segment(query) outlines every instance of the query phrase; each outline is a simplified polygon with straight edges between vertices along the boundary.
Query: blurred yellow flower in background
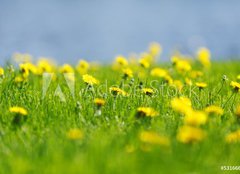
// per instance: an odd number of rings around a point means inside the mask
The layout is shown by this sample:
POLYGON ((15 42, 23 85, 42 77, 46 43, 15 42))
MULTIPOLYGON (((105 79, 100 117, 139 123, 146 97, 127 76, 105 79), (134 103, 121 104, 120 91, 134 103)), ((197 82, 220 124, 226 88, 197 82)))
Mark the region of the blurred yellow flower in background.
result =
POLYGON ((192 110, 192 104, 190 99, 186 97, 182 97, 178 98, 173 98, 171 101, 171 107, 176 111, 180 113, 185 114, 188 112, 190 111, 188 110, 192 110))
POLYGON ((240 83, 233 81, 231 81, 230 85, 233 89, 235 92, 239 92, 240 90, 240 83))
POLYGON ((184 123, 187 125, 198 126, 206 124, 207 120, 208 117, 207 117, 206 113, 202 111, 188 110, 189 111, 184 114, 186 114, 184 118, 184 123))
POLYGON ((133 77, 133 71, 129 68, 124 68, 123 70, 124 76, 125 78, 132 77, 133 77))
POLYGON ((1 66, 0 68, 0 76, 3 76, 4 74, 4 70, 1 66))
POLYGON ((71 65, 67 64, 65 64, 59 68, 60 73, 74 73, 74 69, 71 65))
POLYGON ((84 60, 79 60, 78 65, 77 63, 76 70, 81 74, 86 74, 88 71, 90 66, 88 62, 84 60))
POLYGON ((197 57, 201 64, 205 67, 210 67, 211 63, 210 61, 211 55, 210 51, 206 48, 202 47, 204 48, 199 48, 197 52, 197 57))
POLYGON ((142 131, 141 133, 140 131, 139 138, 143 143, 153 144, 154 145, 159 145, 168 146, 170 145, 170 141, 169 138, 160 135, 155 132, 149 131, 142 131))
POLYGON ((221 107, 213 105, 207 107, 203 110, 209 114, 223 115, 224 111, 221 107))
POLYGON ((202 129, 190 126, 186 126, 187 125, 180 127, 180 128, 177 135, 177 140, 183 143, 192 143, 202 141, 205 136, 205 134, 203 130, 202 129))
POLYGON ((123 56, 120 55, 116 57, 115 60, 116 63, 121 66, 127 66, 128 64, 128 63, 127 59, 123 56))
POLYGON ((240 130, 237 130, 237 131, 230 133, 225 137, 226 142, 229 143, 239 142, 240 140, 240 130))
POLYGON ((156 42, 154 42, 150 44, 149 47, 149 52, 153 57, 157 57, 160 56, 161 52, 162 52, 162 48, 160 44, 156 42))
POLYGON ((82 131, 80 129, 74 128, 72 129, 70 129, 67 133, 67 138, 71 139, 72 140, 78 140, 83 139, 84 135, 82 131))
POLYGON ((150 76, 160 77, 164 77, 168 75, 168 73, 165 69, 159 68, 153 68, 150 73, 152 75, 150 76))

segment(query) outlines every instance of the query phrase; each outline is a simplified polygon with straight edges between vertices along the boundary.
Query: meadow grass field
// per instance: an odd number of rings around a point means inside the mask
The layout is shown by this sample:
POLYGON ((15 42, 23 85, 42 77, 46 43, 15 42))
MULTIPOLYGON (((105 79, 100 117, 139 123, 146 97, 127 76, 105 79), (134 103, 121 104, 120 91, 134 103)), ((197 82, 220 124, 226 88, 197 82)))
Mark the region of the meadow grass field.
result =
MULTIPOLYGON (((155 63, 160 51, 156 44, 152 49, 141 56, 140 60, 128 59, 119 55, 112 65, 97 65, 81 60, 77 66, 67 64, 60 66, 54 65, 50 60, 42 59, 37 63, 32 63, 26 60, 18 64, 9 63, 1 68, 0 103, 1 108, 0 123, 0 173, 114 173, 222 173, 226 172, 239 173, 240 167, 240 100, 239 96, 240 88, 240 61, 210 62, 210 52, 205 48, 199 51, 196 57, 191 59, 179 54, 174 55, 169 62, 161 63, 161 59, 155 63)), ((28 57, 27 55, 15 54, 17 60, 28 57)))

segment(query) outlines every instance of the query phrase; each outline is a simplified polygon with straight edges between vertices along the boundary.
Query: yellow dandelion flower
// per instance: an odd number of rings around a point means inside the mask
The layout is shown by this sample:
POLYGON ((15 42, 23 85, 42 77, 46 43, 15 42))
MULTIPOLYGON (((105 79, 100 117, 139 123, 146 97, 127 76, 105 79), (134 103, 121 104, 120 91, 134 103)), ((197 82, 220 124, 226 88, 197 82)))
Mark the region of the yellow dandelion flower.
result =
POLYGON ((168 73, 165 69, 157 68, 153 68, 150 73, 152 75, 150 76, 160 77, 164 77, 168 75, 168 73))
POLYGON ((210 114, 223 115, 224 111, 221 107, 213 105, 207 107, 203 110, 207 113, 210 114))
POLYGON ((184 114, 186 114, 184 118, 184 123, 188 125, 197 126, 206 124, 208 118, 205 112, 201 111, 187 110, 189 111, 184 114))
POLYGON ((80 129, 74 128, 72 129, 70 129, 67 133, 67 138, 71 139, 72 140, 76 140, 83 139, 84 134, 83 133, 80 129))
POLYGON ((173 80, 171 76, 167 75, 163 77, 164 81, 170 85, 174 84, 173 83, 173 80))
POLYGON ((179 97, 181 98, 173 98, 171 101, 171 106, 173 109, 174 110, 180 113, 185 114, 188 112, 190 111, 188 110, 192 110, 191 105, 192 107, 191 100, 189 98, 183 97, 179 97))
POLYGON ((74 73, 74 70, 72 66, 68 64, 64 64, 64 65, 60 67, 59 71, 61 72, 59 73, 74 73))
POLYGON ((124 76, 125 78, 129 77, 133 77, 133 73, 131 69, 130 68, 126 68, 124 69, 123 70, 124 76))
POLYGON ((196 82, 195 85, 200 89, 206 88, 207 86, 207 84, 203 82, 196 82))
POLYGON ((103 106, 105 104, 105 100, 100 98, 95 98, 94 101, 95 104, 99 107, 103 106))
POLYGON ((192 68, 190 64, 187 60, 178 60, 175 65, 176 68, 178 72, 182 73, 190 71, 192 68))
POLYGON ((137 117, 145 117, 143 116, 150 117, 156 117, 159 113, 152 108, 150 107, 141 107, 137 108, 137 117))
POLYGON ((235 112, 236 116, 240 118, 240 105, 238 105, 235 112))
POLYGON ((40 58, 38 62, 37 61, 38 74, 42 74, 46 72, 46 73, 50 73, 54 71, 54 64, 50 59, 46 58, 40 58))
POLYGON ((77 71, 81 74, 86 74, 89 68, 89 63, 88 62, 84 60, 80 60, 77 65, 76 68, 77 71))
POLYGON ((200 77, 204 76, 203 75, 203 72, 199 71, 194 71, 196 70, 190 72, 190 77, 194 79, 200 77))
POLYGON ((4 74, 4 70, 1 66, 0 68, 0 76, 3 76, 4 74))
POLYGON ((172 84, 172 86, 174 86, 180 91, 181 91, 183 87, 183 83, 179 80, 174 80, 172 84))
POLYGON ((29 69, 28 65, 24 63, 25 64, 21 64, 19 65, 21 74, 22 74, 23 78, 27 78, 29 75, 29 69))
POLYGON ((181 60, 182 59, 178 56, 175 55, 171 57, 171 61, 173 65, 176 65, 177 62, 181 60))
POLYGON ((18 77, 15 77, 14 81, 17 83, 20 83, 26 80, 22 77, 20 76, 16 76, 18 77))
POLYGON ((206 67, 210 67, 211 63, 210 60, 211 56, 210 51, 206 48, 199 48, 197 52, 197 55, 198 59, 203 66, 206 67))
POLYGON ((140 58, 139 63, 142 67, 146 68, 146 69, 150 67, 150 65, 151 57, 150 59, 148 54, 145 54, 140 58))
POLYGON ((235 92, 240 92, 240 83, 233 81, 231 81, 230 86, 232 87, 235 92))
POLYGON ((154 57, 156 57, 160 55, 162 51, 161 45, 159 43, 155 42, 154 42, 150 44, 149 49, 149 53, 154 57))
POLYGON ((114 95, 116 96, 117 95, 127 96, 128 94, 123 90, 117 87, 110 87, 110 92, 114 95))
POLYGON ((192 143, 202 141, 204 139, 205 135, 204 131, 202 129, 190 126, 186 126, 187 125, 180 127, 180 128, 177 135, 177 140, 183 143, 192 143))
POLYGON ((93 86, 91 85, 98 84, 99 84, 99 81, 97 79, 90 75, 86 74, 82 76, 83 81, 87 84, 93 86))
POLYGON ((237 131, 230 133, 227 135, 226 135, 225 139, 227 143, 235 143, 240 141, 240 130, 237 130, 237 131))
POLYGON ((170 141, 169 138, 168 138, 164 136, 162 136, 154 132, 148 131, 142 131, 139 136, 140 141, 143 141, 141 142, 149 144, 158 145, 168 146, 170 145, 170 141))
POLYGON ((194 85, 193 84, 191 79, 187 78, 185 78, 185 84, 189 85, 190 86, 194 85))
POLYGON ((152 96, 154 92, 154 90, 150 88, 143 88, 142 91, 143 93, 149 96, 152 96))
POLYGON ((120 55, 116 57, 115 60, 118 65, 123 66, 127 66, 128 64, 128 63, 127 59, 123 56, 120 55))
POLYGON ((28 114, 27 110, 21 107, 15 106, 14 107, 10 107, 9 110, 11 113, 14 113, 25 116, 26 115, 28 114))

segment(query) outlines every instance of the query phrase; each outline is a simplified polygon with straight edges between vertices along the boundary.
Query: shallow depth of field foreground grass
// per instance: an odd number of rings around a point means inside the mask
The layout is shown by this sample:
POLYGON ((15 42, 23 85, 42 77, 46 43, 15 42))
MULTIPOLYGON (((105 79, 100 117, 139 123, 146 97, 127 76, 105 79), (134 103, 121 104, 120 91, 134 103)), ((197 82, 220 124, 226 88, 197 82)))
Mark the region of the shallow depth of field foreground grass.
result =
POLYGON ((190 60, 180 55, 173 56, 171 61, 163 64, 153 62, 156 55, 151 52, 143 55, 140 61, 127 60, 123 57, 118 57, 112 66, 100 66, 83 61, 79 63, 77 67, 68 65, 55 66, 47 60, 41 60, 37 63, 23 63, 14 67, 6 64, 1 70, 0 101, 1 112, 0 117, 0 173, 7 173, 143 173, 222 173, 221 166, 240 166, 240 100, 239 96, 240 84, 240 61, 230 62, 210 62, 207 50, 202 50, 198 58, 190 60))

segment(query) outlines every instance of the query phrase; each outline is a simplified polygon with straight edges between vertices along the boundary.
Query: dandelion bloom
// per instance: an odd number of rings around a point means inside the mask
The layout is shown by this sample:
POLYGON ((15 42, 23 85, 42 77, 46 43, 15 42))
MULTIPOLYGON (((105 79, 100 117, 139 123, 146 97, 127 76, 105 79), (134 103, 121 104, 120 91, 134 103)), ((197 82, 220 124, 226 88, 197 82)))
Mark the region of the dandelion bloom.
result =
POLYGON ((180 91, 181 91, 183 87, 183 83, 179 80, 174 80, 172 84, 172 86, 174 86, 180 91))
POLYGON ((40 58, 40 59, 37 63, 38 74, 41 74, 45 72, 50 73, 54 71, 54 64, 50 59, 46 58, 40 58))
POLYGON ((133 73, 131 69, 129 68, 125 68, 124 70, 123 68, 124 77, 127 77, 125 78, 129 77, 133 77, 133 73))
POLYGON ((202 65, 206 67, 210 67, 211 63, 210 60, 211 56, 210 51, 206 48, 199 48, 198 52, 197 50, 197 55, 198 59, 202 65))
POLYGON ((190 111, 188 110, 192 110, 191 105, 192 107, 191 100, 189 98, 185 97, 182 97, 178 98, 173 98, 171 101, 171 107, 176 111, 180 113, 185 114, 188 112, 190 111))
POLYGON ((205 112, 201 111, 188 110, 188 111, 185 116, 184 119, 184 123, 188 125, 197 126, 206 124, 208 116, 207 118, 207 116, 205 112))
POLYGON ((93 86, 91 85, 98 84, 99 84, 99 81, 97 79, 90 75, 86 74, 82 76, 83 81, 87 84, 93 86))
POLYGON ((194 79, 200 77, 204 76, 203 75, 203 72, 194 70, 190 72, 189 76, 194 79))
POLYGON ((27 78, 29 75, 29 66, 26 64, 20 64, 19 67, 20 67, 20 71, 22 75, 23 78, 27 78))
POLYGON ((237 130, 237 131, 230 133, 225 137, 226 142, 228 143, 232 143, 239 142, 240 140, 240 130, 237 130))
POLYGON ((173 80, 171 76, 169 75, 167 75, 163 77, 164 81, 170 85, 173 84, 173 80))
POLYGON ((159 68, 153 68, 150 73, 152 77, 153 76, 160 77, 164 77, 168 75, 168 73, 165 69, 159 68))
POLYGON ((100 98, 95 98, 94 101, 95 104, 99 107, 103 106, 105 104, 105 100, 100 98))
POLYGON ((123 66, 127 66, 128 64, 128 62, 126 58, 120 55, 116 57, 115 60, 117 64, 123 66))
POLYGON ((191 79, 187 78, 185 78, 185 84, 189 85, 190 86, 194 85, 193 84, 191 79))
POLYGON ((76 70, 81 74, 86 74, 89 68, 89 63, 87 61, 83 60, 79 60, 78 65, 77 63, 76 70))
POLYGON ((196 82, 195 85, 200 89, 206 88, 207 86, 207 84, 203 82, 196 82))
POLYGON ((159 43, 155 42, 154 42, 150 44, 149 49, 149 53, 153 56, 155 57, 160 55, 162 51, 161 45, 159 43))
POLYGON ((27 110, 21 107, 15 106, 14 107, 10 107, 9 110, 11 113, 14 113, 25 116, 26 115, 28 114, 27 110))
POLYGON ((0 68, 0 76, 3 76, 4 74, 4 70, 1 66, 0 68))
POLYGON ((77 140, 82 139, 84 135, 82 131, 80 129, 74 128, 75 129, 70 129, 67 133, 67 137, 72 140, 77 140))
POLYGON ((177 140, 183 143, 190 143, 202 141, 205 136, 205 134, 203 130, 202 129, 190 126, 186 126, 187 125, 180 127, 180 128, 177 135, 177 140))
POLYGON ((149 88, 143 88, 142 91, 143 93, 149 96, 153 95, 154 91, 153 89, 149 88))
POLYGON ((218 106, 213 105, 209 106, 204 109, 206 113, 207 112, 209 114, 223 115, 224 110, 220 107, 218 106))
POLYGON ((68 64, 64 64, 64 65, 60 67, 59 71, 62 73, 74 73, 74 70, 72 66, 68 64))
POLYGON ((140 107, 138 108, 137 109, 137 117, 145 116, 148 117, 156 117, 159 113, 152 108, 150 107, 140 107))
POLYGON ((233 89, 235 92, 239 92, 240 90, 240 83, 233 81, 231 81, 230 85, 233 89))
POLYGON ((120 95, 127 96, 128 94, 123 90, 117 87, 112 87, 111 86, 110 91, 113 95, 120 95))
POLYGON ((139 136, 139 139, 144 143, 152 144, 157 145, 169 146, 170 145, 170 141, 169 138, 168 138, 164 136, 162 136, 154 132, 148 131, 142 131, 139 136))
POLYGON ((190 63, 186 60, 180 60, 176 62, 175 66, 178 72, 182 72, 182 73, 190 71, 192 69, 190 63))
POLYGON ((144 57, 140 59, 139 62, 141 66, 145 68, 149 68, 150 66, 150 62, 148 58, 146 57, 144 57))

